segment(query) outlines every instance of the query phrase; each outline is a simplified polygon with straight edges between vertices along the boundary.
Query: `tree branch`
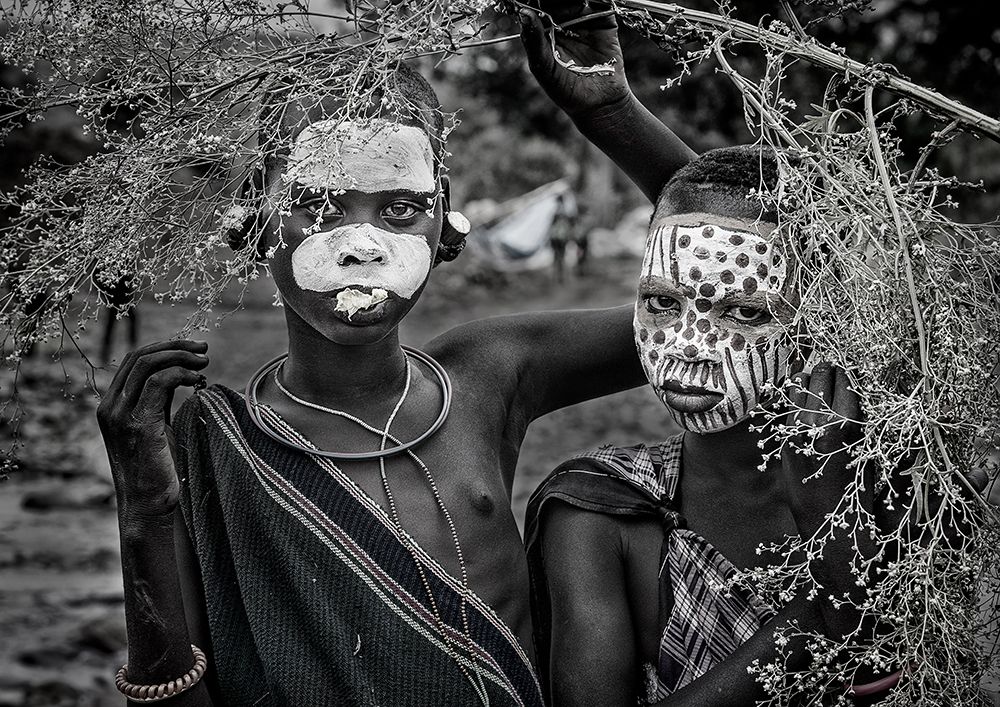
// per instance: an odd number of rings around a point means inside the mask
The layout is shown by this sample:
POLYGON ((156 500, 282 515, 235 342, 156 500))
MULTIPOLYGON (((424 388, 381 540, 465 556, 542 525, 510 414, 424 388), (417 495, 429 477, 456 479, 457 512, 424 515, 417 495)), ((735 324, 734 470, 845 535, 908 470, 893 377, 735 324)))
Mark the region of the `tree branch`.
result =
POLYGON ((970 131, 1000 142, 1000 121, 908 80, 854 60, 827 48, 814 39, 804 40, 712 13, 685 8, 671 3, 658 2, 654 0, 613 0, 617 6, 646 12, 654 16, 683 20, 696 27, 724 33, 738 40, 753 42, 797 57, 833 72, 842 73, 915 102, 931 112, 954 119, 970 131))

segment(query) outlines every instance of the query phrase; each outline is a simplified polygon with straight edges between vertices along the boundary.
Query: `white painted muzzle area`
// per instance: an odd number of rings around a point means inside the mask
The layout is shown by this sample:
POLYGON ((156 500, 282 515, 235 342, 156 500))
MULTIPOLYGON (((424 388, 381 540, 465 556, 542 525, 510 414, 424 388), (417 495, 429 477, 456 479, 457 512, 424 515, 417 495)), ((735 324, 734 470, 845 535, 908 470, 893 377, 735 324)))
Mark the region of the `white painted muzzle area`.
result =
POLYGON ((340 191, 354 190, 369 193, 378 193, 391 188, 426 193, 435 192, 437 184, 433 154, 427 134, 421 128, 375 119, 364 123, 328 120, 312 123, 303 129, 292 144, 284 175, 286 180, 317 189, 340 191))
POLYGON ((391 233, 366 223, 346 225, 311 235, 300 243, 291 256, 292 273, 296 283, 304 290, 319 292, 330 292, 353 286, 379 288, 408 300, 421 287, 430 272, 432 257, 429 245, 424 237, 405 233, 391 233))

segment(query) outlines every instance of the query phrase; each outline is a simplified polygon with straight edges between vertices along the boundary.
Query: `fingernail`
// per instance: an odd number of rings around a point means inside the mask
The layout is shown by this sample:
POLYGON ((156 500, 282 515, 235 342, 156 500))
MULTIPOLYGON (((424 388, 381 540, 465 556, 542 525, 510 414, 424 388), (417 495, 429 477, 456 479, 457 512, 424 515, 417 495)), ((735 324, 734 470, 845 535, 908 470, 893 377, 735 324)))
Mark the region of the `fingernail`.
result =
POLYGON ((207 378, 203 375, 199 375, 197 381, 194 386, 195 391, 205 389, 207 386, 207 378))

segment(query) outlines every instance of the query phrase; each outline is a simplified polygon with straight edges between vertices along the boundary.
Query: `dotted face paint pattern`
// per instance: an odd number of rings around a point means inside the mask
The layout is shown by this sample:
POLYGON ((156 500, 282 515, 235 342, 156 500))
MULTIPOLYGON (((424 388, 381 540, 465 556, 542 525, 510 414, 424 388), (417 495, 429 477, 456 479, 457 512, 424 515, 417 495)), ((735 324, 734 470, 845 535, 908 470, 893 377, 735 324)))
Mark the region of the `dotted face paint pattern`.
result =
POLYGON ((749 223, 741 229, 692 218, 690 225, 676 223, 677 216, 651 225, 645 253, 634 320, 636 343, 648 379, 679 425, 694 432, 705 433, 725 429, 745 420, 760 402, 764 382, 779 383, 786 375, 791 346, 779 316, 758 324, 739 322, 740 309, 766 311, 786 310, 786 261, 773 240, 757 233, 749 223), (721 396, 719 402, 705 412, 681 412, 670 407, 664 394, 664 384, 669 382, 689 388, 693 387, 721 396), (658 295, 677 304, 669 312, 651 312, 647 307, 647 297, 658 295))

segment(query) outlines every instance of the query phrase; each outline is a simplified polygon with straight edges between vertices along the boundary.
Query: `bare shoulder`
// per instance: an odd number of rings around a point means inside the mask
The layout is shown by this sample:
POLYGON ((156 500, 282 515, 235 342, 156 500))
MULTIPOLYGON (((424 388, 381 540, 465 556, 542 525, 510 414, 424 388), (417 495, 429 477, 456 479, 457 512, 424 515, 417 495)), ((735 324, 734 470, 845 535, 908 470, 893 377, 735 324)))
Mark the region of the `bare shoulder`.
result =
POLYGON ((442 364, 453 375, 469 374, 473 380, 487 382, 492 386, 501 385, 513 388, 526 359, 525 332, 531 315, 508 315, 477 320, 458 325, 426 343, 425 350, 442 364))
POLYGON ((636 356, 632 332, 631 305, 605 309, 544 311, 494 317, 466 323, 449 330, 429 343, 426 349, 451 371, 474 371, 483 378, 522 389, 522 397, 531 419, 563 406, 640 385, 645 380, 636 356))

